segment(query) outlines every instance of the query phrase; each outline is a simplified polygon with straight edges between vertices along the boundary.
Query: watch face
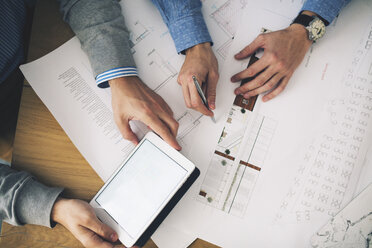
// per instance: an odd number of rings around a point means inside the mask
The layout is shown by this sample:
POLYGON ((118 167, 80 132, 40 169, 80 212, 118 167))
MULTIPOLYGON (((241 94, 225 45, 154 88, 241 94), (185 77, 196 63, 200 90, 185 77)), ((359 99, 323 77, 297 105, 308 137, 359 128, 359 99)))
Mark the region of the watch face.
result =
POLYGON ((314 19, 309 25, 310 30, 309 30, 312 40, 314 40, 314 41, 320 38, 324 35, 325 31, 325 25, 322 20, 321 20, 318 18, 314 18, 314 19))

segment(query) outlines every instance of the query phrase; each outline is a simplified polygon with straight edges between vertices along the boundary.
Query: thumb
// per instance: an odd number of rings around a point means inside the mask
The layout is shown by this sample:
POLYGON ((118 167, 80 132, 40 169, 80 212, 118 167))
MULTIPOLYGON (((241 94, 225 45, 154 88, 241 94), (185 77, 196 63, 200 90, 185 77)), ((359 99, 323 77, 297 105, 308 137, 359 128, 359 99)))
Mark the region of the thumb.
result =
POLYGON ((138 144, 138 139, 134 132, 132 131, 130 126, 129 124, 129 120, 125 118, 121 118, 117 119, 115 117, 115 121, 119 130, 123 137, 125 139, 130 141, 136 145, 138 144))
POLYGON ((235 56, 236 59, 242 59, 246 58, 250 56, 257 50, 263 46, 263 38, 262 40, 263 35, 259 35, 254 41, 244 48, 238 53, 235 56))
POLYGON ((106 240, 111 242, 115 242, 118 240, 118 236, 116 232, 110 227, 104 223, 103 223, 96 217, 91 219, 93 220, 86 226, 88 228, 95 233, 106 240))
POLYGON ((209 73, 208 76, 207 95, 207 99, 209 107, 213 110, 216 108, 215 101, 216 103, 216 92, 217 84, 219 77, 217 73, 209 73))

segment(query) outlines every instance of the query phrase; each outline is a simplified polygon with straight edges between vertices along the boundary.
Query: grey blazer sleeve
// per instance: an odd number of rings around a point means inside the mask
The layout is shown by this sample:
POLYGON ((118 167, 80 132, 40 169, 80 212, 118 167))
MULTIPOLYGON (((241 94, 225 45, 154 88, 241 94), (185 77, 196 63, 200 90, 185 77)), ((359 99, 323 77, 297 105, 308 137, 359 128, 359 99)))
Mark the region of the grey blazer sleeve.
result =
POLYGON ((122 14, 120 5, 117 0, 59 0, 62 14, 64 19, 71 27, 79 39, 83 49, 87 54, 93 69, 96 76, 108 70, 120 67, 135 66, 131 51, 129 39, 129 32, 125 25, 124 18, 122 14))
POLYGON ((54 225, 49 217, 55 201, 62 191, 62 188, 54 188, 43 185, 33 179, 31 175, 25 172, 20 172, 13 170, 7 165, 0 164, 0 220, 14 225, 33 224, 51 227, 54 225))

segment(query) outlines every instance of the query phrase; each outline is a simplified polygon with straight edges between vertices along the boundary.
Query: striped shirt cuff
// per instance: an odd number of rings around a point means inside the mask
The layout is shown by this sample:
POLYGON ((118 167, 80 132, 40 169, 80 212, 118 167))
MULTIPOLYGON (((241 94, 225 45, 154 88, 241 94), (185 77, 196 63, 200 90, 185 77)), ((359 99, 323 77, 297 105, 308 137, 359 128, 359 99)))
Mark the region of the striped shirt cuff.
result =
POLYGON ((117 68, 109 70, 100 74, 96 77, 96 82, 98 87, 102 88, 106 88, 109 87, 108 81, 117 78, 131 76, 138 76, 137 68, 135 67, 119 67, 121 68, 117 68))

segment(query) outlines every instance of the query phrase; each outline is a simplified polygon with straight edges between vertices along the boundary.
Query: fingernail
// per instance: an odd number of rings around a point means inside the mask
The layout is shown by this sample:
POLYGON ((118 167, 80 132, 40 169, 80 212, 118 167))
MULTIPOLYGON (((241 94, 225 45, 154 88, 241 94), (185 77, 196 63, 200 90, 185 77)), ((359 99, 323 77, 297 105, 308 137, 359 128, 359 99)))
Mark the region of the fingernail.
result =
POLYGON ((214 110, 215 108, 215 103, 211 103, 210 106, 210 108, 214 110))
POLYGON ((236 81, 234 80, 236 80, 234 76, 232 78, 231 76, 231 81, 234 82, 236 81))
POLYGON ((234 92, 237 96, 238 94, 239 96, 240 92, 239 90, 235 90, 234 92))
POLYGON ((117 239, 117 235, 114 233, 110 235, 110 238, 114 243, 117 239))

